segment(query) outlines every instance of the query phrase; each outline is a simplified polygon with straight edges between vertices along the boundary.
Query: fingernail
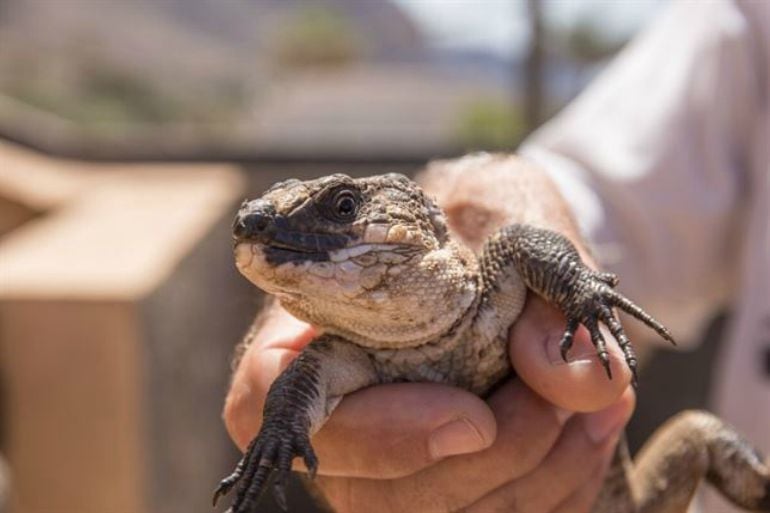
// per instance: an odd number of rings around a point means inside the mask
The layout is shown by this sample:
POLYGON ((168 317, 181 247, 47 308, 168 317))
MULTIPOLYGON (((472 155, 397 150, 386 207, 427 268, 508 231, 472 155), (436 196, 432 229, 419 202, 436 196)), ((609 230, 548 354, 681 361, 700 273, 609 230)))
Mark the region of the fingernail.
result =
POLYGON ((589 438, 596 444, 600 444, 621 430, 626 421, 626 404, 619 402, 611 406, 600 411, 584 415, 584 428, 589 438))
POLYGON ((429 439, 429 450, 430 454, 433 459, 439 459, 454 455, 463 454, 480 451, 488 446, 480 432, 467 418, 463 417, 449 422, 441 426, 432 432, 429 439))

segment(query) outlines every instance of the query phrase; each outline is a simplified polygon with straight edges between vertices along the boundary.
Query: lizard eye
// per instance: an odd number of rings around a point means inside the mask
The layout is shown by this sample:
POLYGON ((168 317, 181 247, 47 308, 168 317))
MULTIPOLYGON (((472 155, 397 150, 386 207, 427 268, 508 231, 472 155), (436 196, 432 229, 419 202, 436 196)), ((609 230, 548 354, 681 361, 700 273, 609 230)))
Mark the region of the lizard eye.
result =
POLYGON ((356 196, 350 190, 343 190, 336 194, 333 201, 335 215, 342 220, 348 220, 354 217, 357 211, 358 203, 356 196))

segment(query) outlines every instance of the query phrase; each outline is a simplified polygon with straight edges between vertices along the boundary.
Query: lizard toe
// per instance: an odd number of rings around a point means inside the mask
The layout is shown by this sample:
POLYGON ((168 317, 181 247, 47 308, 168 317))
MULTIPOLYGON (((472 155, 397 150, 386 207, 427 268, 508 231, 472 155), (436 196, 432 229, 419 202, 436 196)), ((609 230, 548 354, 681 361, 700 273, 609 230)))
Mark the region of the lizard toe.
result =
POLYGON ((248 459, 248 455, 254 448, 258 440, 259 439, 255 437, 249 445, 245 455, 240 460, 233 472, 228 476, 221 480, 214 492, 212 502, 212 506, 216 506, 218 501, 222 496, 227 495, 232 488, 240 481, 244 474, 248 459))
POLYGON ((305 429, 291 422, 279 422, 265 423, 234 473, 223 480, 215 493, 215 499, 228 491, 237 483, 238 487, 236 497, 231 508, 232 513, 252 513, 273 476, 272 488, 274 499, 283 512, 287 510, 286 486, 294 457, 303 457, 307 461, 308 449, 313 457, 308 437, 305 429))
POLYGON ((613 288, 617 283, 617 278, 613 275, 591 271, 582 273, 581 279, 583 286, 574 294, 566 294, 559 305, 569 318, 566 332, 561 344, 562 355, 564 358, 571 344, 575 326, 574 319, 579 318, 581 323, 589 330, 593 344, 596 348, 598 357, 610 379, 613 379, 605 340, 598 327, 599 321, 608 328, 623 353, 625 361, 632 374, 632 384, 635 388, 638 383, 637 371, 638 361, 633 346, 613 309, 619 308, 640 320, 670 342, 675 343, 668 330, 651 316, 613 288))

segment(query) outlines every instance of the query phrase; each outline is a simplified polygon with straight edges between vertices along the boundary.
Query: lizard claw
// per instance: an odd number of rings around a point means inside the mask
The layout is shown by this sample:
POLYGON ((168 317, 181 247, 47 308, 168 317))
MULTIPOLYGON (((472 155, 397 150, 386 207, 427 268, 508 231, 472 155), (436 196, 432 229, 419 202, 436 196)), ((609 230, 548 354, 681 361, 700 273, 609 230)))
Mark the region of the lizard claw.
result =
POLYGON ((579 325, 579 321, 575 319, 569 319, 564 334, 560 342, 560 351, 562 359, 565 363, 568 363, 568 352, 572 346, 575 332, 579 325))
MULTIPOLYGON (((228 493, 236 485, 243 475, 245 466, 247 462, 247 457, 244 455, 238 463, 234 471, 227 477, 221 480, 214 492, 212 502, 212 506, 216 506, 219 499, 228 493)), ((253 446, 256 443, 257 439, 256 437, 250 444, 247 450, 247 454, 252 450, 253 446)))
POLYGON ((312 448, 309 443, 303 448, 303 455, 302 453, 303 460, 308 471, 308 475, 310 479, 314 479, 316 475, 318 466, 318 461, 312 448))
POLYGON ((225 481, 229 481, 232 475, 231 475, 221 481, 216 489, 215 489, 212 500, 212 507, 216 506, 220 498, 221 497, 227 494, 233 485, 225 481))
POLYGON ((235 500, 228 513, 248 513, 252 512, 269 482, 271 475, 275 475, 272 488, 275 501, 283 511, 287 511, 286 487, 288 474, 291 470, 292 460, 296 457, 303 457, 312 476, 317 468, 317 460, 309 441, 305 427, 288 421, 277 420, 273 422, 266 421, 259 434, 250 445, 241 461, 232 474, 221 481, 214 495, 214 501, 231 490, 237 483, 238 487, 235 500))
POLYGON ((598 328, 600 322, 607 326, 620 347, 632 375, 632 382, 636 385, 637 379, 636 375, 637 359, 631 344, 612 308, 621 309, 644 323, 669 342, 674 343, 671 333, 660 323, 627 298, 614 289, 620 281, 615 274, 596 271, 586 266, 572 242, 559 233, 526 225, 514 224, 503 229, 500 235, 488 242, 484 249, 485 266, 495 270, 500 267, 499 259, 509 258, 527 286, 562 311, 568 320, 560 345, 561 356, 566 361, 576 331, 581 323, 587 328, 599 359, 608 377, 612 380, 612 370, 605 340, 598 328))
POLYGON ((286 512, 288 510, 286 494, 286 490, 288 471, 279 469, 273 482, 273 496, 276 503, 282 511, 286 512))
POLYGON ((561 357, 566 361, 568 352, 571 347, 574 334, 580 323, 584 324, 590 333, 591 340, 597 351, 597 355, 609 378, 612 379, 612 374, 609 355, 606 348, 606 342, 599 328, 599 321, 607 326, 623 352, 626 363, 632 374, 632 384, 635 389, 638 385, 637 367, 638 363, 633 347, 616 315, 613 311, 613 307, 619 308, 643 322, 673 344, 675 343, 668 330, 661 324, 624 296, 613 289, 618 280, 615 276, 604 273, 593 273, 583 277, 590 283, 584 290, 591 291, 579 296, 574 296, 564 310, 568 312, 581 312, 582 316, 569 316, 565 333, 560 343, 561 357))

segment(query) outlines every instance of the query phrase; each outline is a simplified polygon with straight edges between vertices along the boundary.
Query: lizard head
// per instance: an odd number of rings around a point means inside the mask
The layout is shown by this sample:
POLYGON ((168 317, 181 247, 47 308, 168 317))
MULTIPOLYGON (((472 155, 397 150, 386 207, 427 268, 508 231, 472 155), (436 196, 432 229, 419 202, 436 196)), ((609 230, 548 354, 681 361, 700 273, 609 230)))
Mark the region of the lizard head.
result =
POLYGON ((423 324, 434 321, 420 314, 421 304, 433 293, 445 293, 435 276, 439 269, 456 264, 457 272, 464 272, 464 263, 454 262, 458 252, 449 239, 444 215, 435 202, 426 196, 417 184, 402 175, 392 174, 355 179, 341 173, 309 181, 289 180, 275 184, 259 198, 242 204, 233 224, 236 264, 241 273, 260 288, 279 297, 283 305, 298 317, 326 328, 335 329, 350 336, 376 338, 372 331, 381 331, 391 322, 395 325, 423 324))

